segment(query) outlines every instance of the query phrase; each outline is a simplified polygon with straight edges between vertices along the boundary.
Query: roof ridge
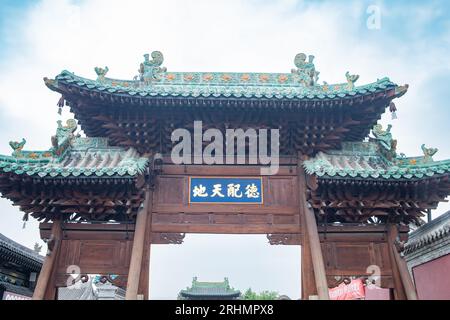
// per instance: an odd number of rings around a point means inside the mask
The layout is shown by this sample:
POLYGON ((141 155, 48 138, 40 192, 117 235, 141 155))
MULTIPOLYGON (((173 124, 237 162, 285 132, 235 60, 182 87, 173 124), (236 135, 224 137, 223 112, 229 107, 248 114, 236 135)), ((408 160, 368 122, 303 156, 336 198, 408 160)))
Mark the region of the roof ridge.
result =
POLYGON ((34 261, 42 264, 44 257, 33 250, 15 241, 1 233, 0 234, 0 245, 11 250, 11 249, 15 251, 17 253, 19 253, 28 258, 33 260, 34 261))
POLYGON ((46 83, 52 91, 57 89, 60 82, 103 91, 123 93, 134 93, 175 94, 202 89, 204 95, 208 92, 217 94, 227 89, 231 90, 233 94, 243 95, 248 94, 257 96, 259 91, 268 91, 259 93, 267 95, 273 91, 273 95, 298 97, 300 96, 307 97, 311 95, 318 98, 363 94, 385 89, 389 86, 398 87, 395 83, 391 82, 388 77, 384 77, 374 82, 358 86, 349 86, 348 82, 329 84, 325 82, 321 85, 306 86, 296 80, 292 73, 265 73, 197 72, 168 72, 165 78, 155 82, 144 83, 138 80, 127 80, 108 78, 104 77, 99 81, 76 75, 72 72, 64 70, 53 80, 46 79, 46 83), (207 80, 209 75, 217 80, 207 80), (249 75, 248 79, 244 76, 249 75), (263 75, 271 75, 266 77, 263 75))
POLYGON ((27 140, 22 139, 22 142, 11 142, 10 144, 14 151, 11 156, 0 155, 0 172, 12 172, 16 174, 23 175, 44 177, 47 176, 51 177, 88 176, 101 176, 114 177, 135 176, 140 174, 146 169, 148 162, 148 158, 142 157, 134 148, 126 148, 115 146, 109 146, 109 138, 95 137, 82 137, 73 135, 76 128, 76 123, 71 122, 64 128, 58 120, 58 125, 57 134, 52 137, 52 141, 53 147, 48 150, 42 151, 26 151, 22 150, 27 140), (117 163, 113 162, 112 154, 122 155, 117 163))
POLYGON ((314 174, 320 177, 329 178, 343 178, 386 179, 420 179, 450 173, 450 159, 434 161, 432 157, 438 150, 437 148, 426 148, 424 144, 421 146, 424 156, 407 157, 403 154, 398 155, 396 150, 397 140, 393 139, 390 130, 392 126, 389 124, 387 129, 383 130, 381 124, 376 124, 372 131, 375 137, 369 137, 369 141, 353 142, 342 142, 341 149, 328 150, 317 154, 316 156, 303 162, 303 167, 308 174, 314 174))
POLYGON ((409 236, 409 240, 405 246, 405 254, 408 254, 446 237, 450 236, 450 210, 444 214, 412 232, 409 236), (445 224, 440 225, 443 221, 445 224))
POLYGON ((395 88, 392 94, 393 98, 403 95, 407 90, 407 86, 398 86, 387 77, 380 78, 375 82, 359 86, 354 86, 360 75, 352 75, 347 71, 340 82, 331 85, 324 81, 322 85, 318 84, 319 74, 314 63, 314 56, 300 53, 295 56, 294 63, 296 67, 285 73, 263 72, 210 72, 206 71, 198 72, 193 71, 171 72, 161 66, 164 60, 163 54, 157 50, 151 53, 152 61, 149 54, 144 55, 145 60, 140 65, 138 75, 134 76, 132 80, 118 79, 106 77, 109 70, 107 66, 103 68, 94 67, 97 76, 96 81, 80 76, 65 69, 53 79, 44 78, 45 83, 51 90, 60 91, 60 85, 85 87, 89 90, 105 91, 112 93, 146 96, 187 96, 198 97, 219 96, 245 98, 270 98, 331 99, 372 93, 378 91, 395 88))

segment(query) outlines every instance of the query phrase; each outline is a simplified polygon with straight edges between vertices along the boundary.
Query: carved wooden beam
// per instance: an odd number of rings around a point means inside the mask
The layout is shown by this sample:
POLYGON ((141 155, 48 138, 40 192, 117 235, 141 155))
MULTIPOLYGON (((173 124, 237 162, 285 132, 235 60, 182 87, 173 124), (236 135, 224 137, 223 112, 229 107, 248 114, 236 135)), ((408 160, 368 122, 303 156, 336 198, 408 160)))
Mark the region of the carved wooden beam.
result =
POLYGON ((267 234, 267 240, 268 238, 270 244, 273 245, 300 245, 302 237, 301 234, 267 234))
POLYGON ((153 232, 152 234, 152 238, 151 243, 154 244, 182 244, 184 240, 185 236, 185 233, 157 233, 153 232))

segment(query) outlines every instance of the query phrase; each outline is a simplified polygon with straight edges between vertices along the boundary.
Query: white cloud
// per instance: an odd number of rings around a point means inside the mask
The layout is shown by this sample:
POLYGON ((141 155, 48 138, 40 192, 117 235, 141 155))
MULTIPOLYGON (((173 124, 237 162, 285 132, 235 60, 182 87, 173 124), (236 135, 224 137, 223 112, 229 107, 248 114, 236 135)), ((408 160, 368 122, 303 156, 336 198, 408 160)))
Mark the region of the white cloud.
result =
MULTIPOLYGON (((399 149, 409 154, 418 154, 421 140, 441 149, 440 157, 449 158, 447 118, 440 119, 444 132, 432 132, 433 123, 424 122, 424 107, 423 92, 431 91, 433 84, 429 82, 438 74, 449 70, 448 53, 450 42, 446 39, 429 39, 418 36, 409 43, 382 21, 382 31, 364 31, 366 8, 359 2, 321 2, 310 4, 290 0, 277 2, 225 0, 217 1, 133 1, 94 0, 90 1, 42 0, 24 13, 19 22, 8 25, 10 50, 6 58, 1 61, 0 90, 1 121, 12 124, 10 131, 0 130, 0 153, 9 153, 7 141, 24 137, 28 138, 27 148, 34 149, 48 148, 55 128, 58 95, 45 87, 42 80, 44 76, 53 77, 65 68, 83 76, 95 78, 93 67, 107 65, 110 69, 109 77, 131 78, 135 75, 143 53, 161 49, 165 56, 164 65, 171 71, 244 71, 289 72, 292 67, 295 54, 302 51, 316 56, 316 65, 321 73, 321 79, 330 83, 344 81, 346 70, 362 75, 358 83, 368 83, 387 75, 399 84, 410 83, 410 93, 397 101, 399 120, 394 122, 394 133, 399 139, 399 149)), ((422 4, 416 12, 421 13, 420 19, 409 21, 412 30, 433 18, 434 8, 422 4)), ((0 232, 7 230, 20 216, 16 210, 5 205, 0 232)), ((399 14, 401 9, 384 3, 382 20, 399 14)), ((242 264, 251 263, 251 257, 242 255, 242 264)), ((298 284, 293 282, 289 292, 294 292, 298 284)), ((383 117, 383 123, 388 122, 389 114, 383 117)), ((275 261, 267 270, 277 268, 275 261)), ((432 110, 433 106, 428 106, 425 113, 432 110)), ((297 254, 289 253, 295 260, 297 254)), ((408 15, 408 11, 402 11, 402 15, 408 15)), ((26 244, 33 245, 29 238, 26 244)))

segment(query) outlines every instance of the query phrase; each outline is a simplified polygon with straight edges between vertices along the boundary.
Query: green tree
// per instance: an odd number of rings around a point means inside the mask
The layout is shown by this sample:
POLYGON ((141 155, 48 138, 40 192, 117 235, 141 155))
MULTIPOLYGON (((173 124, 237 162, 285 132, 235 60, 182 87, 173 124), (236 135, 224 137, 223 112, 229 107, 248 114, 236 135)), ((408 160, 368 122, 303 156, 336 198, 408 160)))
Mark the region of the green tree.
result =
POLYGON ((259 293, 254 292, 251 288, 248 288, 244 293, 242 296, 243 301, 244 300, 274 300, 279 296, 278 292, 274 291, 270 291, 266 290, 262 291, 259 293))

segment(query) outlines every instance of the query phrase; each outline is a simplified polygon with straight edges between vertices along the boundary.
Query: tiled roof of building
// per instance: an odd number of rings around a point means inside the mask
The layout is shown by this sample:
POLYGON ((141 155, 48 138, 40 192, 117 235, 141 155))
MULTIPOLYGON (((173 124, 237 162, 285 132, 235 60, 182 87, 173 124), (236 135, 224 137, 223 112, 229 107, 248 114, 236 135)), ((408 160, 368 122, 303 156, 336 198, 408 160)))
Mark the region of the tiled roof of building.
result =
POLYGON ((312 87, 306 87, 294 81, 294 77, 290 74, 233 73, 169 73, 160 82, 147 85, 137 81, 118 80, 106 78, 101 82, 77 76, 69 71, 63 71, 56 77, 54 82, 48 82, 50 89, 56 89, 62 83, 102 92, 145 97, 164 97, 168 96, 177 97, 224 97, 247 98, 310 99, 337 99, 359 95, 363 95, 398 87, 387 78, 380 79, 373 83, 349 89, 346 83, 330 85, 319 85, 312 87), (203 80, 209 76, 219 80, 225 77, 232 79, 226 81, 216 80, 216 84, 203 80), (247 75, 252 82, 243 82, 238 80, 247 75), (284 78, 288 79, 283 83, 277 83, 276 79, 284 78), (261 82, 260 78, 268 78, 268 82, 261 82), (199 81, 185 80, 187 78, 197 79, 199 81), (175 80, 166 80, 170 76, 175 80))
POLYGON ((241 294, 239 290, 236 290, 230 287, 229 283, 226 277, 223 282, 203 282, 197 281, 197 277, 194 277, 191 287, 180 291, 180 295, 183 297, 206 297, 204 298, 211 297, 237 297, 241 294))
POLYGON ((92 80, 78 76, 68 71, 63 71, 53 80, 45 79, 48 87, 53 90, 59 91, 61 85, 82 87, 90 90, 112 94, 142 97, 215 97, 295 99, 305 100, 316 99, 338 99, 380 92, 389 89, 396 88, 396 95, 400 96, 406 91, 408 87, 399 87, 387 78, 380 79, 373 83, 360 86, 354 86, 360 76, 347 73, 343 77, 344 82, 336 84, 318 84, 318 73, 313 62, 314 57, 310 55, 308 62, 306 54, 298 54, 294 62, 297 69, 292 69, 290 73, 260 73, 242 72, 238 73, 198 72, 168 72, 166 68, 162 67, 163 55, 156 51, 152 53, 152 60, 149 60, 149 55, 145 55, 145 60, 141 65, 139 75, 135 76, 133 80, 120 80, 105 77, 110 68, 94 68, 99 78, 92 80))
POLYGON ((426 246, 432 245, 437 242, 444 239, 450 239, 450 210, 435 219, 429 222, 410 233, 408 241, 405 246, 405 254, 409 254, 413 252, 426 246))
POLYGON ((345 142, 341 150, 332 150, 325 152, 319 152, 315 157, 304 162, 305 171, 309 174, 314 174, 322 178, 346 178, 351 179, 355 178, 385 180, 399 180, 403 179, 410 180, 424 179, 426 178, 450 173, 450 160, 438 161, 434 161, 430 158, 420 157, 397 157, 390 160, 386 158, 381 151, 379 145, 375 142, 345 142))
POLYGON ((139 156, 136 150, 129 148, 128 150, 118 147, 108 146, 108 138, 86 138, 73 135, 73 129, 60 133, 60 137, 53 148, 45 151, 23 151, 23 146, 26 142, 23 138, 23 143, 13 142, 10 143, 14 150, 12 156, 0 156, 0 172, 12 172, 19 175, 23 175, 39 177, 74 177, 83 176, 87 177, 91 176, 96 177, 133 177, 140 174, 145 170, 148 160, 139 156))
POLYGON ((0 255, 4 256, 8 259, 10 259, 25 265, 31 269, 36 272, 40 271, 44 259, 45 258, 33 250, 26 247, 16 242, 11 239, 0 233, 0 255))

